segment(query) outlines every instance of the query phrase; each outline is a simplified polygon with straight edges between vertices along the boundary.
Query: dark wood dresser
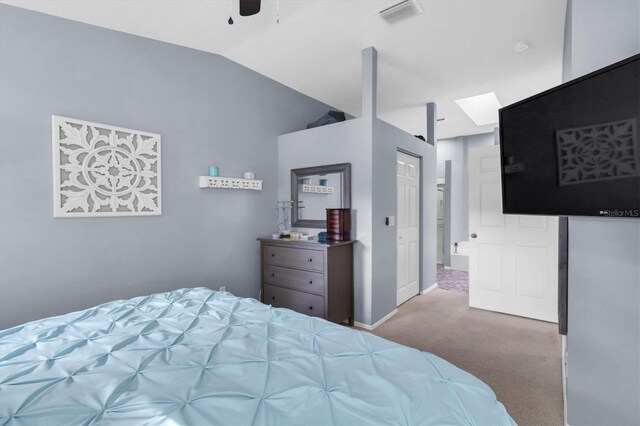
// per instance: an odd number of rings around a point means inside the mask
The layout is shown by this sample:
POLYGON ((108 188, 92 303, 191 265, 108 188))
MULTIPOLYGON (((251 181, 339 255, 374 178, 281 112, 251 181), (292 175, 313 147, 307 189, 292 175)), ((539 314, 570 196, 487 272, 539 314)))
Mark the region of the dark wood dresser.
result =
POLYGON ((336 323, 347 321, 353 326, 353 246, 355 240, 323 243, 313 242, 281 240, 260 237, 262 266, 262 302, 273 306, 286 308, 312 316, 321 317, 336 323))

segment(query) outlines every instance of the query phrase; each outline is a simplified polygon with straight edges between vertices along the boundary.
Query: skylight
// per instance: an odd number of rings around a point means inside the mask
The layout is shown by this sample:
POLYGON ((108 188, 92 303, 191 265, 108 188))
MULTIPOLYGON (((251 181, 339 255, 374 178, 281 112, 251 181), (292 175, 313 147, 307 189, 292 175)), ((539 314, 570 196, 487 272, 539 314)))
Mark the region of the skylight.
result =
POLYGON ((455 100, 458 105, 478 126, 482 126, 499 122, 498 111, 501 106, 494 92, 484 94, 455 100))

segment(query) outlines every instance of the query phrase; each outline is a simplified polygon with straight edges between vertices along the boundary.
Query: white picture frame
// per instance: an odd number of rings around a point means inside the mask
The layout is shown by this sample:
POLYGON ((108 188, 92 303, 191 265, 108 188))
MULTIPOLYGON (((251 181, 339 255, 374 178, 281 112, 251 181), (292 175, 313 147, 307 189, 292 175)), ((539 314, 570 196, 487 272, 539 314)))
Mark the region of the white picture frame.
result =
POLYGON ((53 175, 53 214, 55 218, 139 216, 162 215, 161 178, 161 135, 157 134, 65 117, 52 115, 53 175))

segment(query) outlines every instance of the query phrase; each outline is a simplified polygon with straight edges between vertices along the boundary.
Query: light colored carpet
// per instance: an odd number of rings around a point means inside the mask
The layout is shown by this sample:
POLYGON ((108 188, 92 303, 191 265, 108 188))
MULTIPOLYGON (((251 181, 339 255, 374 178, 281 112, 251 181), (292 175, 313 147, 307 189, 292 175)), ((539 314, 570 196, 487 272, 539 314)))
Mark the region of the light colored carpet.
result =
POLYGON ((377 335, 402 344, 435 354, 476 376, 490 386, 515 421, 521 425, 563 425, 563 406, 561 368, 561 339, 555 324, 470 308, 468 306, 468 294, 436 289, 426 295, 415 297, 401 306, 396 315, 373 331, 377 335))

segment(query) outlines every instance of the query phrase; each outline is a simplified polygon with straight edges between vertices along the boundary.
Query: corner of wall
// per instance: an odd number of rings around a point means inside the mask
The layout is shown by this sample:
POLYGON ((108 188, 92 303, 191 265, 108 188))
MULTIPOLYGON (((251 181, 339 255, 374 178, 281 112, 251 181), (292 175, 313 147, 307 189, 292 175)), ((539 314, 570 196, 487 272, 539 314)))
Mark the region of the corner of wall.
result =
POLYGON ((422 164, 422 191, 421 195, 422 209, 421 230, 422 248, 420 292, 436 282, 436 205, 437 201, 436 168, 436 148, 428 143, 416 138, 412 135, 381 120, 375 120, 373 130, 373 154, 372 159, 373 173, 372 180, 374 189, 372 193, 373 208, 372 213, 373 256, 371 324, 384 319, 397 308, 396 265, 397 253, 396 228, 386 226, 383 219, 387 216, 396 216, 397 197, 396 168, 396 153, 400 150, 411 153, 421 158, 422 164))
MULTIPOLYGON (((625 219, 586 217, 569 217, 568 286, 568 318, 566 342, 566 398, 567 422, 571 424, 640 424, 640 385, 637 374, 640 368, 640 315, 638 278, 640 274, 640 219, 625 219), (602 368, 603 356, 606 356, 606 368, 602 368)), ((563 58, 563 80, 570 80, 640 52, 640 2, 599 0, 579 1, 568 0, 563 58)))

